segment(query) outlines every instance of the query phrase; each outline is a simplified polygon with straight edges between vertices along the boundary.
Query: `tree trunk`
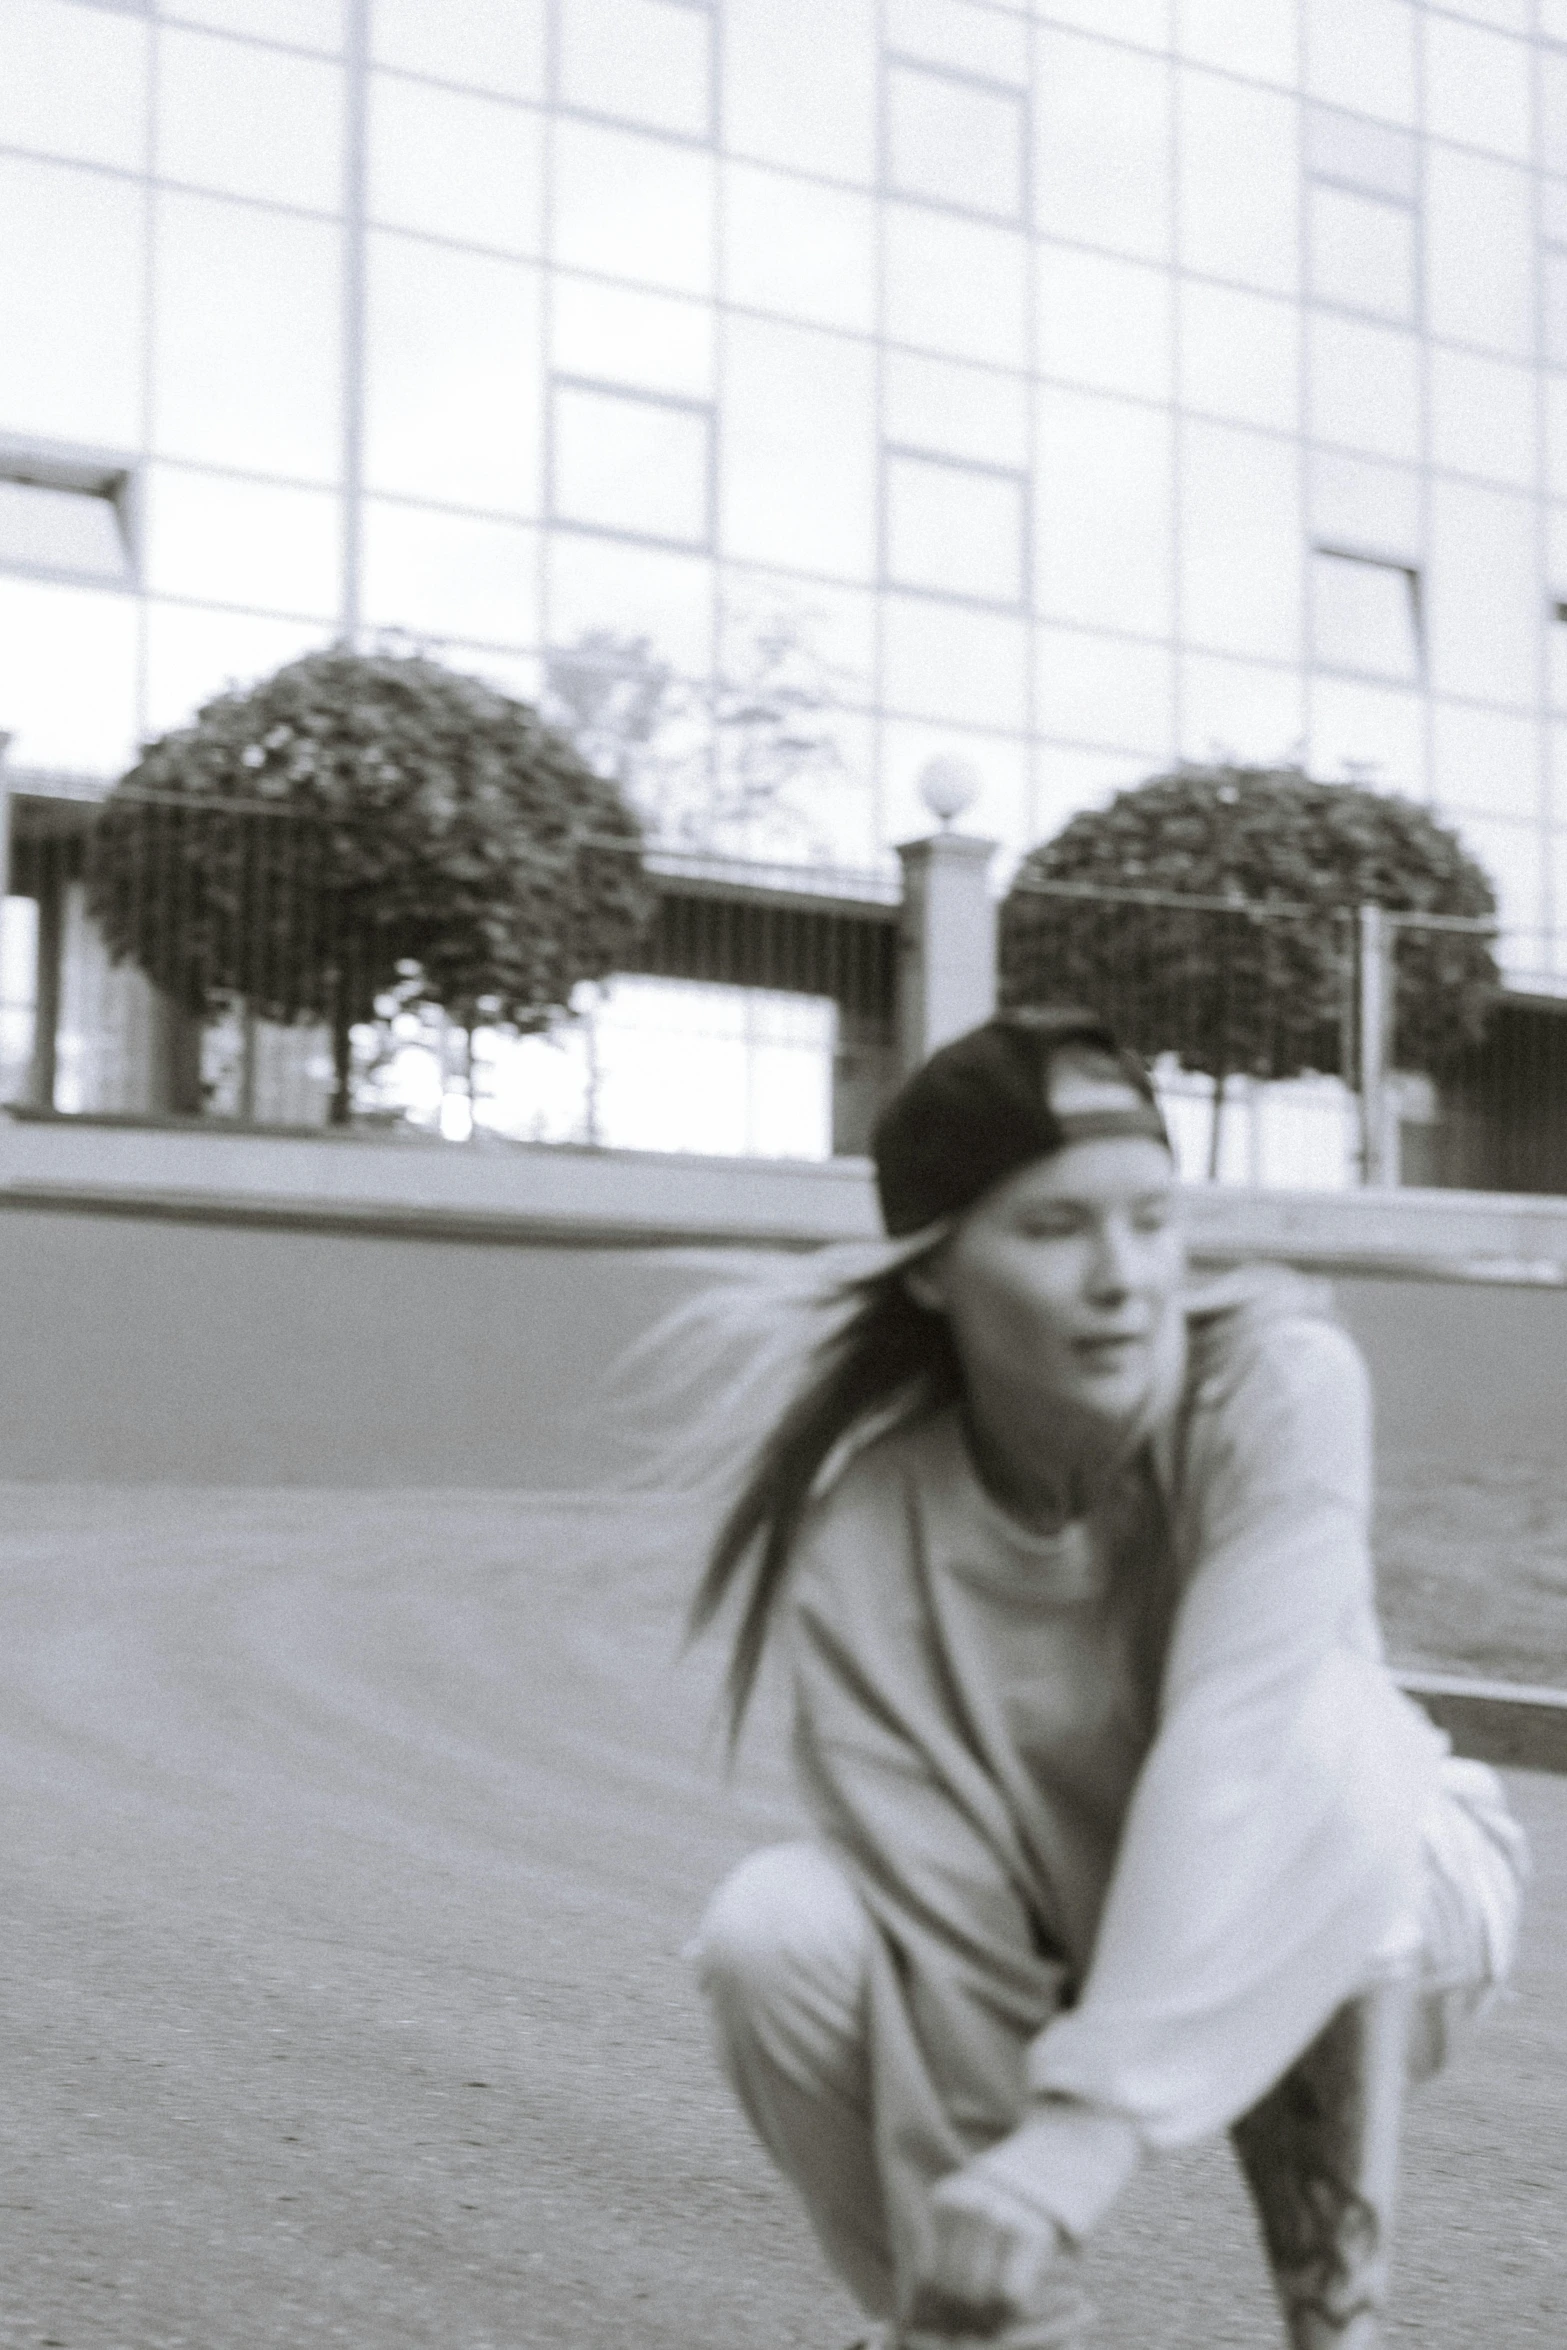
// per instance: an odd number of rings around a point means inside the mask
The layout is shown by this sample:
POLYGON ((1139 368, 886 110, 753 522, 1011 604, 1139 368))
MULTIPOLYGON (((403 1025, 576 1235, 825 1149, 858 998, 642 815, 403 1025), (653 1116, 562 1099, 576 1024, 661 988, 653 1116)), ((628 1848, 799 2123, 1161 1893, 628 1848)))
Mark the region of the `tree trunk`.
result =
POLYGON ((351 1123, 353 1105, 352 1086, 352 1028, 342 993, 339 989, 334 1002, 331 1024, 332 1047, 335 1082, 330 1106, 329 1121, 333 1126, 347 1126, 351 1123))
POLYGON ((155 1116, 199 1117, 204 1107, 202 1084, 202 1049, 203 1027, 201 1020, 166 991, 154 987, 150 991, 149 1021, 150 1031, 149 1106, 155 1116))
POLYGON ((1227 1073, 1222 1066, 1215 1074, 1211 1116, 1209 1154, 1207 1176, 1210 1182, 1217 1181, 1219 1174, 1223 1111, 1225 1102, 1227 1073))

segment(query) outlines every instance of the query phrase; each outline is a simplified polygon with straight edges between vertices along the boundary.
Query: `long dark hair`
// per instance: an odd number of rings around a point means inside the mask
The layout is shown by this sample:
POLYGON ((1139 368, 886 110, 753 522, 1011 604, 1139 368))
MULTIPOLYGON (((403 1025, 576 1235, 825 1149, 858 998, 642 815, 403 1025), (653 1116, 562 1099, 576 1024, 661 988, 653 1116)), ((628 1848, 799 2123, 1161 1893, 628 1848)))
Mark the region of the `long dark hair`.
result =
POLYGON ((769 1403, 783 1383, 789 1400, 759 1441, 751 1438, 738 1489, 731 1493, 689 1612, 690 1636, 706 1631, 737 1589, 744 1592, 727 1675, 730 1744, 738 1739, 802 1520, 835 1461, 886 1423, 937 1408, 960 1392, 959 1364, 944 1318, 918 1305, 905 1287, 905 1270, 945 1236, 940 1229, 909 1242, 824 1250, 804 1274, 778 1276, 769 1285, 724 1283, 681 1318, 700 1344, 717 1323, 727 1336, 751 1339, 747 1385, 769 1403))

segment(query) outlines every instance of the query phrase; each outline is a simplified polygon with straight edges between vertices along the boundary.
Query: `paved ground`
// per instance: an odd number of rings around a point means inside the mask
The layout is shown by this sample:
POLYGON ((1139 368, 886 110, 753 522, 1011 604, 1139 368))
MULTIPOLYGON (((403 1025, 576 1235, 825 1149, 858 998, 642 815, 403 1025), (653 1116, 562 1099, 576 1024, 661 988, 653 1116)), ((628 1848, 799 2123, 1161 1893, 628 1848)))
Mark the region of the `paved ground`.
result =
MULTIPOLYGON (((788 1822, 788 1803, 767 1746, 727 1790, 709 1748, 710 1665, 671 1667, 680 1575, 633 1520, 617 1528, 493 1496, 85 1493, 0 1489, 0 1756, 6 1955, 0 1986, 7 2094, 0 2109, 0 2350, 234 2350, 321 2342, 369 2350, 837 2350, 853 2321, 715 2081, 678 1952, 703 1895, 733 1855, 788 1822)), ((1426 2350, 1559 2350, 1567 2301, 1567 2153, 1560 2118, 1567 2073, 1567 1782, 1518 1779, 1515 1793, 1536 1835, 1541 1875, 1519 1994, 1421 2104, 1410 2136, 1398 2343, 1426 2350)), ((1107 2350, 1213 2350, 1278 2344, 1243 2206, 1225 2155, 1209 2149, 1148 2171, 1095 2255, 1107 2350)))

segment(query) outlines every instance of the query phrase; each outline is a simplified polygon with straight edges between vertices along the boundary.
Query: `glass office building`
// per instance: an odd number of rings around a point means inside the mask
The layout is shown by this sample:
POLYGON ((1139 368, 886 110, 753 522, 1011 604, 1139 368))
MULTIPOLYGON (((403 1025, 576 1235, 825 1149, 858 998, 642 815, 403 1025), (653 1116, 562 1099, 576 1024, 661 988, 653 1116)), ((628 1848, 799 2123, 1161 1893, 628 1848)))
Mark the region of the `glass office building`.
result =
POLYGON ((551 650, 607 638, 695 680, 746 672, 745 639, 778 625, 823 683, 837 764, 815 778, 811 853, 862 868, 929 824, 915 781, 934 753, 972 761, 983 787, 966 823, 1019 852, 1083 805, 1181 755, 1287 759, 1416 793, 1457 822, 1498 883, 1519 976, 1567 968, 1567 0, 672 0, 0 0, 0 724, 24 773, 106 777, 214 690, 334 637, 417 644, 533 695, 551 650))

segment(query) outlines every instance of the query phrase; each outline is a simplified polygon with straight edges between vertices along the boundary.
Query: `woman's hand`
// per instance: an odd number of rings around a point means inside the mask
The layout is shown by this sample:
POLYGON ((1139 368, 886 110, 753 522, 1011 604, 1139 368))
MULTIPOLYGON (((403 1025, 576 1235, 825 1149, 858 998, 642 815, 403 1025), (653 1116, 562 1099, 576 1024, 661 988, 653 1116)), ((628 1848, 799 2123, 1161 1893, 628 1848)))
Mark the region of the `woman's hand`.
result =
POLYGON ((1075 2287, 1054 2272, 1065 2241, 1053 2220, 992 2174, 983 2155, 945 2178, 932 2194, 926 2263, 906 2323, 915 2333, 982 2338, 1027 2324, 1030 2345, 1037 2339, 1032 2321, 1049 2320, 1060 2301, 1061 2332, 1046 2326, 1036 2335, 1040 2350, 1057 2339, 1064 2347, 1076 2342, 1083 2320, 1083 2305, 1075 2287))

